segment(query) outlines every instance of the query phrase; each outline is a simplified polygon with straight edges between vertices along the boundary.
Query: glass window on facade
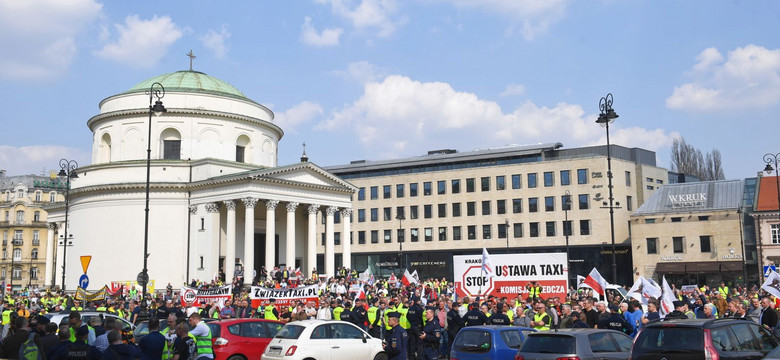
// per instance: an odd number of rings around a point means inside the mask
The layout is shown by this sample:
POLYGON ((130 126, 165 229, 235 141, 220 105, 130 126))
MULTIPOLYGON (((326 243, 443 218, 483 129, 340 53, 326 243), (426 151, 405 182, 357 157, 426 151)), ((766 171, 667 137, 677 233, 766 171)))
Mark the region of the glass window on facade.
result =
POLYGON ((473 178, 467 178, 466 181, 466 192, 468 193, 475 192, 475 179, 473 178))
POLYGON ((391 185, 384 185, 383 188, 383 198, 386 199, 390 199, 392 195, 391 190, 392 192, 392 188, 391 185))
POLYGON ((534 212, 538 212, 538 198, 534 197, 533 198, 529 198, 528 201, 529 202, 528 211, 534 213, 534 212))
POLYGON ((580 223, 580 235, 590 235, 591 231, 591 227, 590 220, 580 220, 579 225, 580 223))
POLYGON ((475 240, 476 238, 476 226, 474 225, 471 225, 467 226, 467 236, 468 240, 475 240))
POLYGON ((384 243, 392 243, 392 231, 390 230, 384 230, 383 233, 384 243))
POLYGON ((437 208, 438 212, 438 217, 441 218, 445 218, 446 216, 446 210, 447 204, 438 204, 437 208))
POLYGON ((566 186, 570 185, 570 170, 561 170, 560 173, 560 181, 562 186, 566 186))
POLYGON ((555 201, 555 197, 551 196, 547 196, 546 198, 545 196, 545 211, 550 212, 555 210, 555 205, 554 207, 555 201))
POLYGON ((460 193, 460 180, 458 179, 455 179, 451 180, 451 192, 452 194, 456 194, 460 193))
POLYGON ((411 206, 410 207, 410 219, 418 219, 419 215, 418 214, 418 205, 413 205, 411 206))
POLYGON ((556 234, 556 222, 554 221, 549 221, 545 223, 546 227, 546 236, 551 237, 555 236, 556 234))
POLYGON ((366 235, 365 231, 358 231, 358 244, 365 244, 366 242, 366 235))
POLYGON ((396 187, 396 197, 399 198, 403 198, 405 195, 405 184, 397 184, 396 187))
POLYGON ((491 225, 487 224, 482 226, 482 239, 488 240, 486 239, 491 239, 492 235, 491 234, 491 225))
POLYGON ((578 205, 579 203, 578 209, 580 210, 584 210, 589 209, 589 195, 587 194, 579 194, 578 197, 578 205))
POLYGON ((378 221, 378 208, 372 208, 371 207, 370 212, 371 221, 374 222, 378 221))
POLYGON ((371 236, 371 243, 373 244, 377 244, 378 242, 378 230, 372 230, 370 234, 371 236))
POLYGON ((523 224, 521 223, 514 223, 513 226, 513 237, 516 238, 522 238, 523 236, 523 224))
POLYGON ((425 241, 428 242, 432 241, 433 239, 432 233, 433 229, 429 227, 425 227, 427 228, 424 228, 425 241))
POLYGON ((437 193, 438 195, 442 195, 446 194, 446 181, 437 181, 437 193))
POLYGON ((572 221, 570 220, 566 221, 566 220, 562 222, 563 226, 563 235, 566 236, 571 236, 572 234, 572 221))
POLYGON ((462 240, 461 227, 462 226, 453 226, 453 240, 456 241, 462 240))
POLYGON ((430 182, 424 182, 423 185, 423 191, 425 196, 428 196, 432 194, 432 183, 430 182))
POLYGON ((711 236, 700 236, 700 244, 701 252, 704 253, 708 253, 712 252, 711 245, 711 236))
POLYGON ((467 202, 467 216, 475 216, 475 202, 471 201, 473 202, 467 202))
POLYGON ((658 247, 657 249, 658 243, 658 239, 656 238, 648 238, 646 239, 647 249, 647 254, 657 254, 658 252, 658 247))
POLYGON ((632 211, 633 209, 633 201, 632 196, 627 196, 626 199, 626 207, 627 211, 632 211))
POLYGON ((506 239, 507 237, 507 227, 506 223, 501 223, 497 225, 498 234, 498 238, 501 239, 506 239))
POLYGON ((490 177, 482 177, 481 180, 481 191, 485 192, 490 191, 490 177))
POLYGON ((522 213, 522 200, 521 198, 517 198, 512 200, 513 212, 513 213, 517 214, 518 213, 522 213))
POLYGON ((497 214, 505 214, 506 212, 506 200, 502 200, 504 199, 500 200, 497 200, 497 214))
POLYGON ((531 173, 527 174, 527 184, 528 188, 536 188, 537 186, 537 174, 535 173, 531 173))
POLYGON ((181 153, 181 140, 163 140, 164 152, 163 159, 172 159, 176 160, 180 159, 181 153))
POLYGON ((577 170, 578 184, 587 184, 588 182, 588 173, 587 169, 579 169, 577 170))
POLYGON ((673 237, 673 252, 676 253, 683 253, 684 251, 684 238, 682 237, 673 237))
POLYGON ((503 175, 498 175, 500 176, 496 176, 496 190, 505 190, 506 186, 505 181, 505 176, 503 175))
POLYGON ((571 195, 565 195, 561 196, 561 207, 563 211, 571 210, 571 195))
POLYGON ((652 218, 646 218, 645 221, 646 224, 652 224, 656 222, 656 219, 652 218))
POLYGON ((377 186, 374 186, 370 187, 370 198, 371 200, 375 200, 378 199, 378 188, 377 186))
POLYGON ((512 184, 512 189, 518 189, 522 188, 522 176, 519 174, 514 174, 511 176, 512 184))
POLYGON ((532 237, 539 237, 539 223, 537 222, 532 222, 530 223, 529 224, 529 236, 532 237))
POLYGON ((625 171, 625 180, 626 186, 631 186, 631 172, 629 171, 625 171))
POLYGON ((429 219, 432 218, 432 205, 424 205, 424 217, 425 219, 429 219))
POLYGON ((543 173, 544 181, 544 186, 546 187, 550 187, 554 186, 554 173, 552 172, 545 172, 543 173))
POLYGON ((412 197, 417 197, 418 195, 418 184, 416 183, 410 183, 409 185, 410 191, 409 196, 412 197))
POLYGON ((417 228, 412 228, 414 229, 410 229, 410 236, 411 242, 418 242, 419 240, 419 232, 417 228))
POLYGON ((452 203, 452 216, 455 217, 460 217, 461 215, 461 203, 452 203))
POLYGON ((365 187, 360 187, 358 191, 358 200, 361 201, 365 200, 365 187))
POLYGON ((780 224, 773 224, 770 226, 771 236, 771 240, 773 244, 780 244, 780 224))
POLYGON ((396 209, 396 218, 394 219, 405 219, 405 210, 403 206, 397 206, 396 209))
POLYGON ((439 227, 438 230, 438 240, 441 241, 446 241, 447 239, 447 228, 445 227, 439 227))
POLYGON ((358 209, 358 222, 365 222, 365 209, 358 209))
POLYGON ((384 221, 388 221, 392 220, 392 208, 390 207, 384 207, 383 210, 383 219, 384 221))
POLYGON ((396 230, 397 236, 397 240, 400 244, 401 243, 405 242, 405 230, 403 229, 398 229, 396 230))
POLYGON ((488 200, 484 200, 486 201, 482 201, 481 205, 482 209, 482 215, 490 215, 491 211, 490 201, 488 200))

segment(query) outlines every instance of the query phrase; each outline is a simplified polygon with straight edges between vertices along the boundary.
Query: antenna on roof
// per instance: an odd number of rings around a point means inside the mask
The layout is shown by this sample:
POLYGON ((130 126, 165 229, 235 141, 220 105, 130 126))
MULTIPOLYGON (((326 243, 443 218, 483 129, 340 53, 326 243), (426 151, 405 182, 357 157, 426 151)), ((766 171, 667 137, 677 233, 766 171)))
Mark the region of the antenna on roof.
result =
POLYGON ((308 162, 308 158, 306 154, 306 144, 307 143, 303 142, 303 153, 300 159, 302 163, 303 162, 308 162))
POLYGON ((185 54, 190 58, 190 65, 189 70, 192 71, 193 71, 193 61, 196 57, 193 53, 192 49, 190 49, 189 53, 185 54))

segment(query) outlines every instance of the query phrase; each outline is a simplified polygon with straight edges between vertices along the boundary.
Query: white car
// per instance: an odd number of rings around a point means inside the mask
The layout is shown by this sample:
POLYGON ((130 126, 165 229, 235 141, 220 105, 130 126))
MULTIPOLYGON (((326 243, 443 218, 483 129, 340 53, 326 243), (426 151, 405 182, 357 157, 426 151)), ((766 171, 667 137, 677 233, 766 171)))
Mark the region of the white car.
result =
POLYGON ((306 320, 291 322, 285 325, 270 342, 260 360, 294 360, 299 359, 303 360, 310 359, 325 360, 329 359, 340 360, 384 360, 388 358, 384 350, 380 339, 374 338, 358 327, 348 322, 331 320, 306 320))

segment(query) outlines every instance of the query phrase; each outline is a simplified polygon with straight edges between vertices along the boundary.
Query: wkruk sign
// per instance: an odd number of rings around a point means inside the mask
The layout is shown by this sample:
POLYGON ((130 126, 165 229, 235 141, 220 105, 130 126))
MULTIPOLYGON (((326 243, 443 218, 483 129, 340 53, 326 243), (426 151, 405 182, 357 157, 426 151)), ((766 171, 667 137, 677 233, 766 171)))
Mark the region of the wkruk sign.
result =
POLYGON ((455 287, 459 296, 467 296, 471 297, 492 295, 498 297, 514 298, 519 295, 525 299, 528 295, 528 291, 526 287, 531 281, 536 281, 542 288, 542 297, 558 296, 562 299, 566 297, 568 273, 566 253, 533 253, 531 254, 496 254, 490 255, 491 269, 494 276, 481 272, 481 255, 461 255, 453 256, 453 263, 455 287))

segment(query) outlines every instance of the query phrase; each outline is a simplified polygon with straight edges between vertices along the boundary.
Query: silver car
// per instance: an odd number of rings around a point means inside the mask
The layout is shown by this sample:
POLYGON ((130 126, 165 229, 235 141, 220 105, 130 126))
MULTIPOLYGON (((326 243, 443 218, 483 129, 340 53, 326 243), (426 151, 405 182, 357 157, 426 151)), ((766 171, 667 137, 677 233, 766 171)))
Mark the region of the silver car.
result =
POLYGON ((530 333, 516 355, 515 360, 554 360, 562 358, 575 358, 583 360, 624 360, 629 358, 632 344, 632 338, 618 331, 603 329, 561 329, 557 330, 530 333))
MULTIPOLYGON (((90 324, 92 319, 96 317, 101 317, 105 319, 110 317, 115 318, 118 323, 122 324, 122 329, 131 333, 135 330, 135 326, 127 320, 120 317, 113 313, 92 311, 85 311, 81 312, 82 321, 86 324, 90 324)), ((58 326, 63 325, 68 325, 69 312, 62 312, 58 313, 50 313, 43 315, 46 317, 53 323, 57 324, 58 326)))

